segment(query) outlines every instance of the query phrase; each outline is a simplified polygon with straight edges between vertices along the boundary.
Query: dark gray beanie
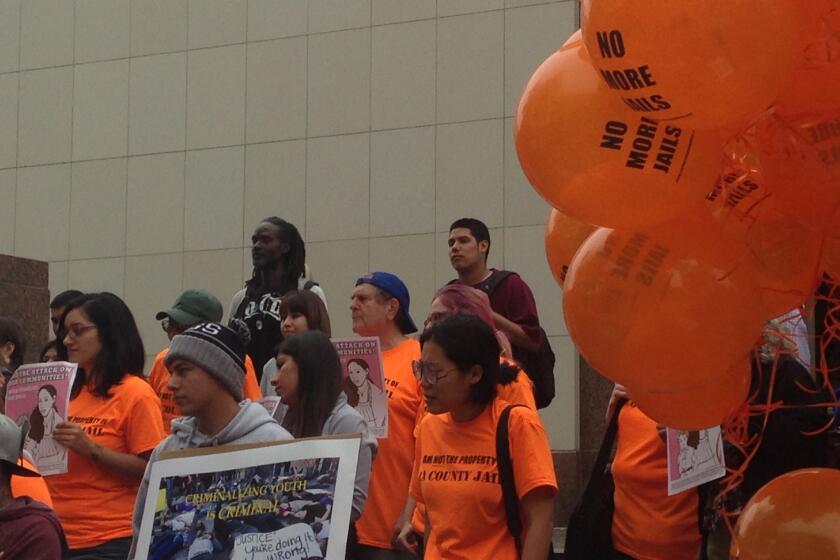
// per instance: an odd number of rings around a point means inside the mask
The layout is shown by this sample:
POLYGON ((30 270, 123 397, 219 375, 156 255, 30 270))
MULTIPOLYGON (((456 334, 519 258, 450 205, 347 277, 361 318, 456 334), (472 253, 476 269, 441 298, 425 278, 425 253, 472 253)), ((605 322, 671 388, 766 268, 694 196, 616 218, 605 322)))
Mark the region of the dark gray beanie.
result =
POLYGON ((175 360, 181 359, 195 364, 217 379, 239 402, 243 399, 243 388, 245 372, 245 349, 241 336, 236 332, 218 323, 208 322, 199 324, 174 337, 171 342, 170 347, 165 359, 165 364, 168 369, 175 360))

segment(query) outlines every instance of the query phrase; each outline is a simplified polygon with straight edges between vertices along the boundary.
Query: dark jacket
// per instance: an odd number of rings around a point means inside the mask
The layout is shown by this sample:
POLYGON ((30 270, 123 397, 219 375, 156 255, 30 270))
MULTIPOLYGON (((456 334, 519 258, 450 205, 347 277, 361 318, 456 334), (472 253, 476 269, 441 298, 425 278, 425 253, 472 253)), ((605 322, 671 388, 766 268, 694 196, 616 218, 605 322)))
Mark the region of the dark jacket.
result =
POLYGON ((62 558, 68 550, 64 532, 56 515, 48 506, 27 496, 15 498, 7 507, 0 509, 0 556, 4 560, 56 560, 62 558))

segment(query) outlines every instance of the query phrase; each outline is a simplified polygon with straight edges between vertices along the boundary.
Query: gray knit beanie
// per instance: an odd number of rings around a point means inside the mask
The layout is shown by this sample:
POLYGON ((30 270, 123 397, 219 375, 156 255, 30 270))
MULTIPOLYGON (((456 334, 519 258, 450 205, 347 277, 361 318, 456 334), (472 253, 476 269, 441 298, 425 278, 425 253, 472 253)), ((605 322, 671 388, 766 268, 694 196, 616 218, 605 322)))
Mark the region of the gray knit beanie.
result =
POLYGON ((168 369, 175 360, 181 359, 195 364, 217 379, 239 402, 243 399, 243 388, 245 372, 245 349, 241 334, 219 323, 207 322, 197 325, 174 337, 171 342, 170 347, 165 359, 165 364, 168 369))

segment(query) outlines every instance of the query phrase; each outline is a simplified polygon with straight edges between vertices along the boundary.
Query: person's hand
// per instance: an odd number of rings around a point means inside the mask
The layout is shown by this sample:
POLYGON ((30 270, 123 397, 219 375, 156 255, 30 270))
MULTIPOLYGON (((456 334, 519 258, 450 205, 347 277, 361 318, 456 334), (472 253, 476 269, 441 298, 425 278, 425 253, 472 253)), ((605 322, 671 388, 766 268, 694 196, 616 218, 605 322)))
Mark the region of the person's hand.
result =
POLYGON ((72 422, 67 421, 56 424, 53 434, 55 441, 83 456, 87 457, 91 457, 99 447, 96 443, 92 441, 89 437, 79 425, 72 422))
POLYGON ((395 527, 395 535, 392 539, 392 545, 396 547, 398 550, 402 550, 416 556, 418 552, 418 542, 417 535, 413 528, 410 520, 403 523, 401 527, 395 527))
POLYGON ((630 399, 629 394, 625 386, 615 383, 607 408, 604 421, 609 422, 616 405, 619 400, 624 399, 630 399))

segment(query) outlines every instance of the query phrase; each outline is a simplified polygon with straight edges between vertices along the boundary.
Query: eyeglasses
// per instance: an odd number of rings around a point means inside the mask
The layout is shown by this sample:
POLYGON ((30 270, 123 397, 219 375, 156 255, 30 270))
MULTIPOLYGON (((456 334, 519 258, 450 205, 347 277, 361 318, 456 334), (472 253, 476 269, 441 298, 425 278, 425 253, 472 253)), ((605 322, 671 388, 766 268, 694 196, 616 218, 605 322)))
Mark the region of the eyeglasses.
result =
POLYGON ((165 317, 165 318, 161 320, 160 324, 163 331, 168 333, 170 329, 171 325, 171 321, 169 317, 165 317))
POLYGON ((441 379, 447 377, 449 371, 457 368, 441 369, 431 368, 428 364, 420 360, 416 360, 412 362, 412 369, 417 380, 428 385, 435 385, 441 379))
POLYGON ((77 339, 90 329, 95 329, 98 327, 93 324, 84 325, 80 324, 76 324, 68 326, 64 332, 65 337, 69 337, 73 339, 77 339))

